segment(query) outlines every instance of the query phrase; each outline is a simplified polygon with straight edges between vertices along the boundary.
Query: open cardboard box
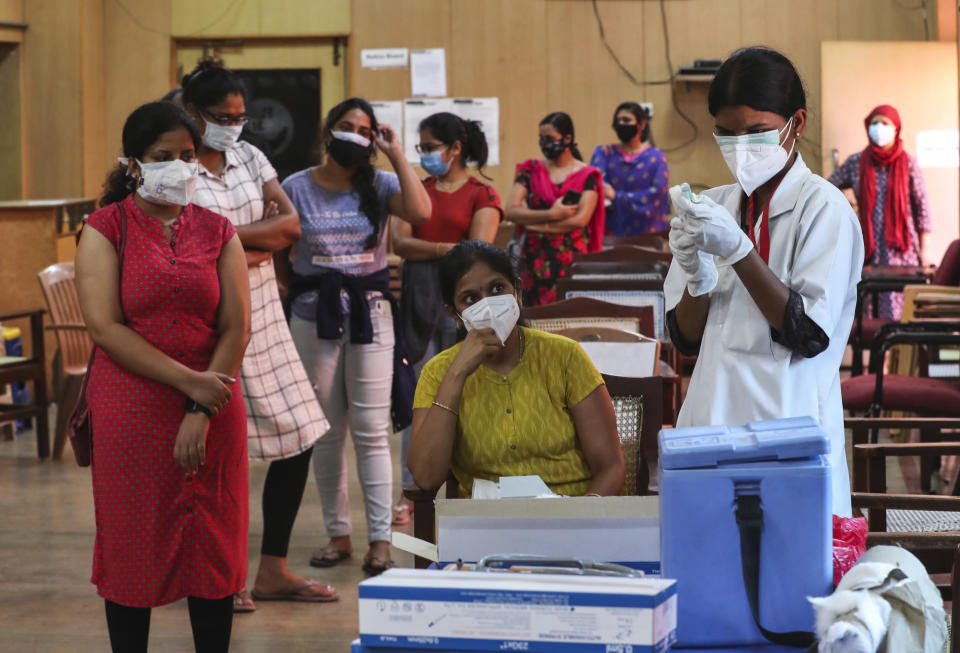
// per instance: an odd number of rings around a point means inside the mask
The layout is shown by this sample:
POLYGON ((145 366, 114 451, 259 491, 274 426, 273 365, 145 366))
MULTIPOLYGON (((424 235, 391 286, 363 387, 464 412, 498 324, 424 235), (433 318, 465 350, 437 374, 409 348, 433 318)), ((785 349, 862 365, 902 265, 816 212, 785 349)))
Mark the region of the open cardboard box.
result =
POLYGON ((394 532, 394 546, 442 564, 459 562, 472 563, 488 555, 503 554, 529 554, 617 563, 652 574, 659 574, 660 558, 659 499, 654 496, 624 496, 620 497, 573 497, 530 499, 440 499, 436 500, 437 546, 394 532))

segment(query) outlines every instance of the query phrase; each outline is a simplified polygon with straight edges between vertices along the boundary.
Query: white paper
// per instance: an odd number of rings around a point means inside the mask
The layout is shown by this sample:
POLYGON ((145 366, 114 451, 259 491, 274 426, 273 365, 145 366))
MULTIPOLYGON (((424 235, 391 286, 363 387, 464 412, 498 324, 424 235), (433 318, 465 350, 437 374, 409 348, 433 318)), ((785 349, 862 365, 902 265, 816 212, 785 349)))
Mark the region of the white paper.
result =
POLYGON ((419 164, 419 157, 415 148, 420 141, 419 126, 423 120, 434 113, 445 112, 452 112, 453 106, 452 100, 444 98, 442 99, 408 99, 403 102, 404 131, 403 136, 405 153, 409 162, 415 165, 419 164))
POLYGON ((488 155, 487 166, 498 166, 500 162, 499 153, 499 100, 495 97, 488 98, 457 98, 452 101, 453 105, 451 111, 460 117, 467 120, 474 120, 479 122, 487 141, 488 149, 488 155))
POLYGON ((437 546, 429 542, 405 534, 394 530, 391 535, 392 541, 392 546, 399 549, 434 562, 438 562, 438 553, 437 546))
POLYGON ((648 377, 657 375, 658 353, 658 342, 654 340, 640 342, 583 342, 579 343, 600 373, 624 377, 648 377))
POLYGON ((408 48, 385 48, 383 49, 365 49, 361 50, 361 66, 364 68, 402 68, 408 66, 408 48))
POLYGON ((378 124, 383 125, 385 124, 393 128, 399 135, 403 136, 402 132, 403 126, 403 103, 400 101, 374 101, 370 103, 373 108, 378 124))
POLYGON ((414 148, 419 142, 419 125, 426 118, 434 113, 445 112, 453 113, 464 119, 479 121, 486 137, 488 146, 488 166, 499 165, 499 102, 497 97, 491 98, 472 98, 408 99, 404 101, 404 143, 406 156, 411 164, 419 164, 419 156, 414 148))
POLYGON ((501 499, 557 497, 558 496, 550 490, 539 475, 527 475, 523 476, 518 476, 500 477, 498 483, 501 499))
POLYGON ((917 132, 916 149, 918 165, 922 168, 955 168, 960 167, 960 130, 951 129, 943 130, 929 130, 917 132))
POLYGON ((443 97, 447 95, 445 58, 445 48, 410 50, 411 91, 411 95, 415 97, 443 97))

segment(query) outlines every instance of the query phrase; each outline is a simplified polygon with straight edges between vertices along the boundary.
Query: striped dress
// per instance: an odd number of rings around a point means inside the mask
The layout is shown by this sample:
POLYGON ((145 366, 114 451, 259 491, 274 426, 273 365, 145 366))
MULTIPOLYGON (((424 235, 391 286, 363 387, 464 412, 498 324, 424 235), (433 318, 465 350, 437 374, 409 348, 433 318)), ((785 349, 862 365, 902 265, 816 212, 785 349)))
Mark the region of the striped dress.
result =
MULTIPOLYGON (((242 385, 247 414, 249 458, 257 460, 268 460, 289 458, 308 449, 327 431, 329 427, 292 340, 283 312, 272 260, 249 269, 251 300, 251 337, 242 365, 242 385)), ((263 185, 277 177, 277 173, 264 154, 251 144, 241 141, 225 153, 226 164, 221 176, 217 177, 201 165, 194 203, 225 216, 238 228, 262 219, 264 208, 263 185)))

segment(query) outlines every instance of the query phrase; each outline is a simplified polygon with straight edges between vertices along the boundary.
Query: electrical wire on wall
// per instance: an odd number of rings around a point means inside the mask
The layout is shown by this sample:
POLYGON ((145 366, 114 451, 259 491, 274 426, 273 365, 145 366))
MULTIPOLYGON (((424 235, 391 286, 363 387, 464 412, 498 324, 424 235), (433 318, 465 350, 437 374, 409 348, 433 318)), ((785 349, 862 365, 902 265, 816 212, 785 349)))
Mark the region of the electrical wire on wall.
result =
POLYGON ((689 146, 696 142, 699 136, 699 129, 695 122, 686 115, 678 105, 674 80, 675 75, 670 54, 670 43, 665 4, 665 0, 660 0, 660 9, 664 40, 665 56, 669 75, 668 79, 650 81, 637 79, 623 64, 607 40, 603 23, 599 13, 597 0, 592 0, 593 11, 597 22, 601 40, 613 60, 628 79, 636 86, 670 85, 671 104, 676 112, 693 130, 692 136, 680 144, 669 148, 662 148, 663 152, 674 152, 689 146))

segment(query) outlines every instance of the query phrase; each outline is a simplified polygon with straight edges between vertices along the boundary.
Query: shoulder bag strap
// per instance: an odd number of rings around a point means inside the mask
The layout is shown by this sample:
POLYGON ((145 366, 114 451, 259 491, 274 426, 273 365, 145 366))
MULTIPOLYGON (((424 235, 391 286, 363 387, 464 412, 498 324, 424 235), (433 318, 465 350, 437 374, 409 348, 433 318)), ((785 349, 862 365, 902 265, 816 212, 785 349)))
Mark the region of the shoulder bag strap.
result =
POLYGON ((758 610, 759 574, 763 513, 759 495, 750 494, 735 496, 737 522, 740 533, 742 572, 747 597, 754 620, 762 635, 771 642, 779 645, 805 649, 812 646, 816 642, 814 633, 805 631, 779 632, 769 631, 760 624, 758 610))

